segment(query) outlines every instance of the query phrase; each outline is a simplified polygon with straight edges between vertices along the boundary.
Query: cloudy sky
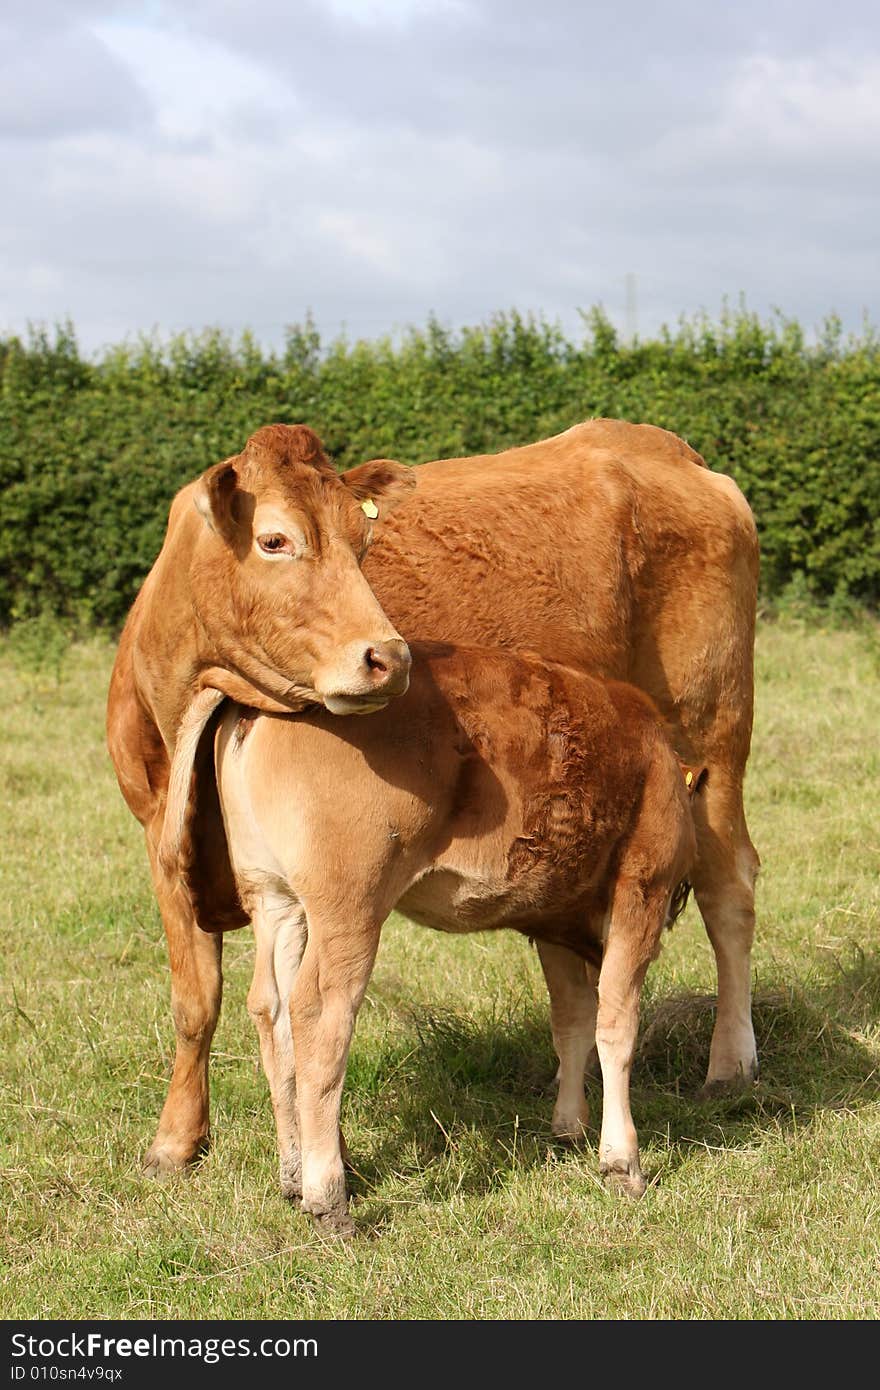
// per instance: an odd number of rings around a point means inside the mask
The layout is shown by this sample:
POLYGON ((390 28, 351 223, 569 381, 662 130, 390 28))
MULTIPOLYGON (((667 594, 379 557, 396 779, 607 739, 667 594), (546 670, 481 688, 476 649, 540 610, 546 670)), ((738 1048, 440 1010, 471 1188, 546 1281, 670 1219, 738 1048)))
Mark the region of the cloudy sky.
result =
POLYGON ((813 327, 834 310, 856 329, 866 309, 877 322, 880 206, 880 24, 873 0, 444 0, 9 0, 0 19, 0 334, 70 315, 89 350, 151 328, 249 327, 269 343, 310 309, 325 335, 374 336, 422 322, 431 310, 449 325, 478 322, 500 308, 538 310, 574 331, 578 308, 601 302, 621 329, 626 327, 626 276, 633 275, 641 336, 702 307, 716 315, 725 295, 764 313, 775 307, 813 327))

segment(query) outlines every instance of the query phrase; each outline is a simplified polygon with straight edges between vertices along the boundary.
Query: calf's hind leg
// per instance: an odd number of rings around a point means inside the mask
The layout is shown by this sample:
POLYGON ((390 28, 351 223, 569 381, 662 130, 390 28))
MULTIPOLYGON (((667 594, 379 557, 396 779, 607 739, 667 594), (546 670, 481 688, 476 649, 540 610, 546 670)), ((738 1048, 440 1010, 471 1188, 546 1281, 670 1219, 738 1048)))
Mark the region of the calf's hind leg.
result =
POLYGON ((584 1091, 584 1074, 588 1060, 595 1047, 597 1000, 595 983, 583 960, 567 947, 540 941, 536 943, 550 998, 551 1026, 555 1050, 559 1059, 559 1088, 552 1119, 552 1132, 557 1138, 574 1143, 582 1141, 589 1118, 589 1110, 584 1091))
POLYGON ((618 887, 599 976, 596 1039, 603 1081, 603 1113, 599 1147, 600 1171, 607 1185, 634 1197, 642 1196, 647 1187, 640 1165, 637 1135, 631 1114, 629 1092, 631 1071, 636 1048, 641 988, 650 962, 654 958, 666 918, 668 894, 643 900, 640 892, 618 887))
POLYGON ((282 893, 266 892, 261 894, 252 911, 256 950, 253 978, 246 1005, 258 1032, 263 1067, 269 1086, 277 1132, 281 1192, 284 1197, 296 1201, 302 1197, 302 1179, 297 1107, 294 1049, 290 1017, 290 997, 306 944, 307 934, 305 915, 299 903, 282 893))

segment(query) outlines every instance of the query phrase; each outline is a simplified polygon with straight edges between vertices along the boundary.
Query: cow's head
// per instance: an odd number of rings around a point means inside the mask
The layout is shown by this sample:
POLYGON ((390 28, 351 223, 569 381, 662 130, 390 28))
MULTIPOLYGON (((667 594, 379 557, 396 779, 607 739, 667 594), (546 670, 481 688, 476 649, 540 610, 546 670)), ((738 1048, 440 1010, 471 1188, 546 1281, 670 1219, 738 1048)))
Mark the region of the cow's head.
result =
MULTIPOLYGON (((226 671, 248 683, 266 702, 294 710, 318 701, 333 713, 367 713, 407 690, 410 666, 409 648, 387 619, 359 567, 370 542, 373 522, 387 514, 414 487, 415 477, 404 465, 377 459, 338 476, 314 433, 304 426, 270 425, 253 434, 241 453, 210 468, 197 483, 193 497, 201 520, 191 558, 190 585, 199 628, 199 652, 204 668, 203 683, 221 683, 216 671, 226 671)), ((227 681, 226 692, 243 698, 227 681)))

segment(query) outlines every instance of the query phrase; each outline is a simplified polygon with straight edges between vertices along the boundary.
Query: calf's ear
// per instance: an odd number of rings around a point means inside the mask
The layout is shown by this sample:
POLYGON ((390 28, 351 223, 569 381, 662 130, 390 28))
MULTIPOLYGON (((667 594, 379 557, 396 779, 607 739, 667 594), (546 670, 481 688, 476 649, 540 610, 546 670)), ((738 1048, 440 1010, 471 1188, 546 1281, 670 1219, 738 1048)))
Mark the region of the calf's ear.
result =
POLYGON ((207 470, 199 480, 194 496, 194 504, 208 526, 234 547, 239 539, 240 525, 240 512, 237 476, 234 457, 217 464, 207 470))
POLYGON ((395 461, 384 459, 375 459, 364 463, 341 475, 341 481, 363 505, 368 516, 384 520, 391 511, 409 496, 416 486, 416 475, 412 469, 395 461), (367 510, 371 503, 374 510, 367 510))

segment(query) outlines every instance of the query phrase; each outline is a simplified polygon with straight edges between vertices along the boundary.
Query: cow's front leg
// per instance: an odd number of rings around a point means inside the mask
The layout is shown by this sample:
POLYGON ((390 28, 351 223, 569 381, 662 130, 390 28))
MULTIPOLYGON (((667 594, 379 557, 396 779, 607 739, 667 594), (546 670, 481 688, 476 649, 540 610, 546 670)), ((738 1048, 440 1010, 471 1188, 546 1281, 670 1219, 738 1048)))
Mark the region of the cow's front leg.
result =
POLYGON ((269 1086, 277 1132, 281 1193, 286 1198, 296 1201, 303 1196, 297 1106, 294 1049, 290 1018, 290 997, 306 944, 307 932, 305 915, 299 903, 288 895, 265 891, 254 904, 252 914, 256 949, 254 973, 247 1004, 258 1034, 263 1065, 269 1086))
POLYGON ((583 960, 568 948, 538 940, 537 947, 550 998, 551 1025, 554 1044, 559 1060, 559 1088, 552 1119, 552 1132, 557 1138, 573 1143, 582 1142, 589 1118, 589 1110, 584 1091, 584 1074, 589 1057, 594 1052, 597 1008, 596 989, 583 960))
POLYGON ((338 917, 318 917, 310 911, 308 922, 308 941, 291 997, 291 1022, 297 1062, 297 1090, 302 1158, 303 1209, 312 1215, 320 1229, 332 1235, 349 1236, 356 1232, 349 1213, 339 1129, 341 1099, 348 1053, 356 1016, 370 977, 378 944, 380 923, 342 924, 338 917))
POLYGON ((155 1137, 144 1159, 144 1170, 150 1177, 181 1169, 196 1160, 207 1145, 209 1129, 209 1103, 208 1074, 210 1048, 220 1010, 222 991, 222 933, 205 933, 196 924, 188 896, 180 884, 159 867, 149 834, 148 842, 155 889, 167 939, 171 976, 172 1007, 176 1033, 176 1050, 172 1078, 155 1137))

